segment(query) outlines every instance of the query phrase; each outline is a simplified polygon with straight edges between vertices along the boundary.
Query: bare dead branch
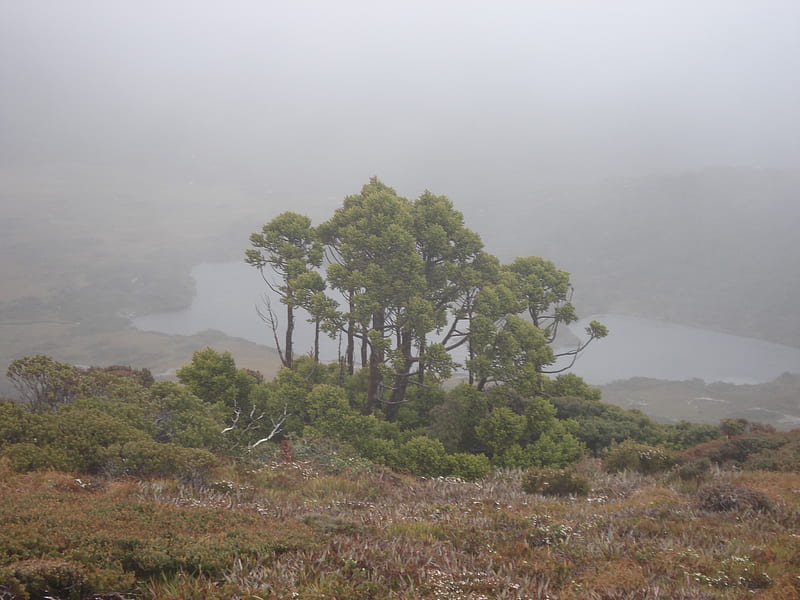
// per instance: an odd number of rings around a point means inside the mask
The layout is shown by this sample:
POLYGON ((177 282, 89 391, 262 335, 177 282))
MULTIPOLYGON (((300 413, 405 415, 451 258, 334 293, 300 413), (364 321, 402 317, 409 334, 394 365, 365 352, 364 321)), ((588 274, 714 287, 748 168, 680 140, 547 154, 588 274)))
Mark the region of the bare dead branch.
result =
POLYGON ((262 302, 266 310, 266 313, 260 306, 256 305, 256 311, 260 319, 271 329, 276 348, 283 367, 288 367, 287 361, 280 343, 278 335, 278 330, 279 322, 274 312, 271 307, 271 300, 268 294, 264 294, 262 297, 262 302))
POLYGON ((260 439, 251 445, 250 448, 254 448, 261 444, 274 438, 278 434, 279 434, 285 422, 290 415, 287 405, 284 405, 283 412, 277 421, 271 418, 271 420, 273 427, 270 433, 265 437, 260 439))

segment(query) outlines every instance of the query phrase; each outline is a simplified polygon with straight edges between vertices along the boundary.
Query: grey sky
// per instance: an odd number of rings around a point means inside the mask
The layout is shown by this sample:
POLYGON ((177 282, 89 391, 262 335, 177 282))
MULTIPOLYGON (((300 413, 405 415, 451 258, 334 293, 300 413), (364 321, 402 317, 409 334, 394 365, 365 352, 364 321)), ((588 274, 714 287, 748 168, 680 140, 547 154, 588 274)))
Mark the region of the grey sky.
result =
POLYGON ((295 2, 32 1, 0 0, 0 159, 7 166, 43 167, 68 162, 128 169, 178 179, 242 184, 264 193, 326 194, 339 199, 376 174, 405 194, 417 195, 424 187, 453 196, 550 184, 726 165, 796 169, 800 163, 800 3, 795 0, 544 1, 516 2, 389 2, 317 1, 295 2))

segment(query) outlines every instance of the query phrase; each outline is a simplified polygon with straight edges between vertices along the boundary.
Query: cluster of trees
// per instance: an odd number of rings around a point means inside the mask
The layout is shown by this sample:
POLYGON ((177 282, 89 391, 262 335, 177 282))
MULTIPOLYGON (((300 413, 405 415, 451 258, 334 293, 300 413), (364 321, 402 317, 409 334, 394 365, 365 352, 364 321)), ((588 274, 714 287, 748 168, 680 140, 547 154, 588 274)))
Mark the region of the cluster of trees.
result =
MULTIPOLYGON (((190 363, 177 371, 178 382, 154 382, 149 373, 125 368, 81 369, 41 355, 15 360, 7 370, 24 402, 0 402, 0 453, 20 469, 55 467, 146 475, 173 469, 194 473, 221 455, 251 458, 286 439, 331 440, 363 458, 422 475, 480 476, 492 467, 565 466, 589 452, 596 454, 624 439, 679 448, 720 435, 716 428, 685 424, 670 426, 656 424, 642 414, 603 405, 596 390, 574 375, 557 373, 552 345, 560 326, 576 320, 569 275, 541 257, 523 257, 505 265, 484 250, 479 235, 465 227, 462 216, 446 198, 426 192, 413 202, 403 198, 374 178, 357 195, 349 196, 329 220, 314 228, 307 217, 290 212, 279 215, 251 237, 247 257, 285 307, 283 342, 279 338, 279 317, 268 302, 261 314, 272 328, 284 368, 269 382, 260 373, 237 368, 231 355, 208 348, 195 353, 190 363), (304 311, 316 335, 312 356, 296 356, 293 337, 299 311, 304 311), (320 334, 340 338, 340 360, 323 364, 319 355, 320 334), (447 390, 443 385, 456 367, 455 350, 460 349, 466 381, 447 390)), ((585 341, 561 353, 570 364, 589 343, 608 334, 604 326, 592 321, 585 341)))
POLYGON ((91 473, 200 477, 224 457, 256 461, 275 456, 278 441, 330 441, 344 453, 424 476, 454 475, 466 478, 480 477, 492 467, 564 466, 589 453, 599 455, 613 444, 628 439, 647 444, 681 448, 721 436, 718 427, 686 424, 659 425, 640 413, 607 405, 599 401, 599 392, 570 373, 544 380, 540 395, 530 396, 514 393, 506 386, 494 386, 482 391, 466 382, 448 391, 439 386, 409 388, 409 401, 400 406, 390 422, 383 413, 363 414, 368 401, 369 369, 362 369, 341 381, 340 365, 315 363, 311 357, 296 358, 291 369, 285 368, 270 382, 258 373, 237 367, 231 354, 208 348, 195 352, 191 363, 178 370, 178 382, 154 382, 148 372, 122 367, 82 369, 41 355, 15 360, 7 372, 28 400, 23 402, 0 401, 0 455, 19 471, 50 467, 91 473))
POLYGON ((374 177, 356 195, 348 196, 330 219, 314 228, 306 216, 290 212, 279 215, 250 237, 251 248, 246 251, 246 261, 258 269, 267 284, 285 307, 285 328, 282 345, 278 336, 278 316, 268 303, 262 315, 272 329, 284 367, 292 368, 294 361, 294 332, 298 309, 306 310, 315 332, 313 359, 318 362, 320 331, 343 341, 344 350, 339 359, 342 375, 354 375, 357 365, 367 370, 368 389, 364 415, 382 411, 391 422, 396 418, 400 405, 407 401, 409 386, 435 386, 450 377, 456 364, 452 352, 461 347, 469 383, 479 391, 502 384, 531 397, 541 392, 545 374, 566 370, 571 364, 554 370, 551 365, 561 356, 575 357, 592 341, 608 334, 605 326, 593 321, 586 330, 588 338, 576 347, 556 355, 551 346, 561 325, 576 321, 569 275, 539 257, 518 258, 506 266, 484 251, 480 236, 466 227, 462 216, 447 198, 427 192, 411 202, 374 177))

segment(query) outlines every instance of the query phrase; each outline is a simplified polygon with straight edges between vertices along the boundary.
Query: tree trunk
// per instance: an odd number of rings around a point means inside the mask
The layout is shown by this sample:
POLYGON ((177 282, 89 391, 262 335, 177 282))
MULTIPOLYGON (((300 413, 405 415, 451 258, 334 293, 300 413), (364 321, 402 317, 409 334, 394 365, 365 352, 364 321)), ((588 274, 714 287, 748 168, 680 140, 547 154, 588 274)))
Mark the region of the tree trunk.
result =
POLYGON ((355 325, 355 321, 352 315, 354 310, 354 306, 351 294, 351 299, 349 303, 350 316, 348 320, 346 356, 345 358, 347 367, 347 371, 349 375, 354 375, 355 345, 355 338, 354 333, 355 325))
MULTIPOLYGON (((380 368, 384 361, 384 353, 381 347, 374 347, 369 343, 370 348, 369 359, 369 377, 367 398, 367 402, 365 406, 365 414, 372 414, 379 408, 382 398, 382 374, 380 368)), ((382 309, 377 311, 373 315, 373 329, 380 334, 381 339, 384 332, 384 313, 382 309)), ((368 340, 364 340, 366 345, 368 340)))
POLYGON ((320 324, 320 320, 315 318, 315 327, 314 350, 314 363, 317 364, 319 363, 319 344, 320 324))
POLYGON ((361 368, 366 368, 368 361, 368 329, 365 325, 362 328, 362 340, 360 352, 361 352, 361 368))
POLYGON ((395 374, 394 383, 391 396, 385 412, 388 421, 393 421, 396 419, 398 410, 400 405, 404 400, 409 381, 410 373, 412 365, 411 346, 411 342, 412 336, 408 331, 400 335, 400 347, 403 357, 404 368, 395 374))
POLYGON ((292 343, 293 339, 294 321, 293 307, 291 303, 287 303, 287 326, 285 338, 285 363, 287 368, 292 368, 293 360, 293 347, 292 343))
POLYGON ((427 345, 426 337, 424 335, 420 341, 419 354, 419 360, 417 380, 420 385, 424 384, 425 370, 425 353, 427 345))

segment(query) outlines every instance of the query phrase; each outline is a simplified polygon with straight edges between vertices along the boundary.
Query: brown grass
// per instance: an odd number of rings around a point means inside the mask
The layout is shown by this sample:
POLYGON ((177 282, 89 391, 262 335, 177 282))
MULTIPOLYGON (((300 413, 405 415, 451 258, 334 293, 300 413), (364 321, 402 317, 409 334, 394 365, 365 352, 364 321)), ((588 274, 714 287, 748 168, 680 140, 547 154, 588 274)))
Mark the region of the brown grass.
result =
POLYGON ((256 469, 226 467, 218 481, 202 486, 166 480, 81 482, 63 472, 15 475, 5 470, 0 477, 0 493, 13 499, 0 510, 2 564, 33 558, 69 560, 87 570, 92 593, 109 592, 129 581, 129 588, 114 590, 147 598, 403 598, 660 599, 709 600, 759 597, 780 600, 797 597, 800 572, 796 474, 716 473, 717 480, 764 491, 775 504, 772 512, 733 511, 721 513, 702 510, 693 491, 684 492, 667 477, 661 480, 625 473, 610 475, 589 470, 594 491, 580 500, 524 494, 521 472, 497 472, 478 482, 398 476, 381 471, 334 475, 317 472, 310 463, 275 463, 256 469), (194 550, 175 550, 175 539, 194 550), (101 541, 105 550, 91 549, 101 541))

